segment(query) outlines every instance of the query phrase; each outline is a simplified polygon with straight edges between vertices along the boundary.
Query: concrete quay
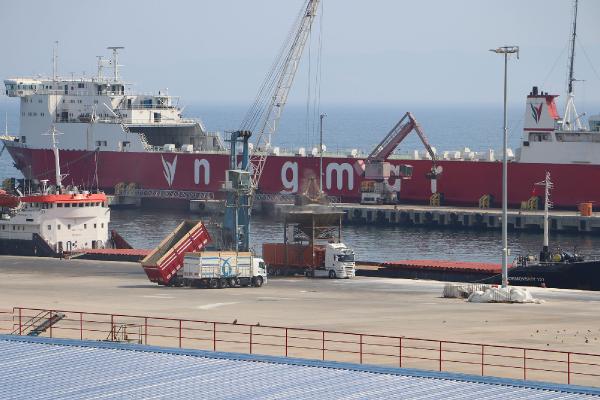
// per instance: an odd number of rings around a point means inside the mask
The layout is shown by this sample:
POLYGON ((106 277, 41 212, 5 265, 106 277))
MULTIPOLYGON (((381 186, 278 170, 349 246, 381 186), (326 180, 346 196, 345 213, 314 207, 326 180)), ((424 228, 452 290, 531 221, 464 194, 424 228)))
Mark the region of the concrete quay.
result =
MULTIPOLYGON (((345 212, 344 224, 371 224, 409 226, 417 226, 462 229, 501 229, 501 219, 502 211, 498 209, 487 209, 467 207, 457 207, 414 205, 365 205, 349 203, 339 203, 334 205, 345 212)), ((551 210, 549 220, 549 227, 551 232, 575 232, 593 234, 600 234, 600 214, 594 213, 590 216, 582 216, 579 212, 569 211, 551 210)), ((543 231, 543 211, 533 210, 508 210, 508 226, 509 230, 526 231, 543 231)), ((274 208, 275 217, 280 217, 291 206, 287 204, 277 204, 274 208)))

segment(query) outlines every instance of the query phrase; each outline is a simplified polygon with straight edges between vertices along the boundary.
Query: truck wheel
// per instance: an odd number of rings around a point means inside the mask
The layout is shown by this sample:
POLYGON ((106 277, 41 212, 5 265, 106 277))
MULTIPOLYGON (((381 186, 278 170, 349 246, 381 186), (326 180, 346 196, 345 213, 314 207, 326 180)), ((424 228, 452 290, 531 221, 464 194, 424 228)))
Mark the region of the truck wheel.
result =
POLYGON ((224 278, 220 278, 218 281, 218 288, 220 289, 227 288, 227 280, 224 278))
POLYGON ((329 278, 331 279, 335 279, 336 277, 336 272, 334 270, 330 270, 329 273, 329 278))
POLYGON ((229 278, 228 285, 233 288, 239 286, 239 279, 237 278, 229 278))
POLYGON ((263 280, 262 276, 258 276, 252 279, 254 279, 253 285, 254 284, 255 287, 261 287, 263 284, 263 280))
POLYGON ((210 279, 208 283, 208 287, 211 289, 216 289, 218 287, 218 283, 217 279, 210 279))

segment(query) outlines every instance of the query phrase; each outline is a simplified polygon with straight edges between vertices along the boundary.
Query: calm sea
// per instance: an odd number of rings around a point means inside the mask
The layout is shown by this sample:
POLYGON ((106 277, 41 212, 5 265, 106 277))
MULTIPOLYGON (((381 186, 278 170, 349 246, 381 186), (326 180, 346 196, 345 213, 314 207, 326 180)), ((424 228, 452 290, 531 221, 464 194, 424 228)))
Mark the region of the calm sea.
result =
MULTIPOLYGON (((329 150, 357 149, 367 151, 378 143, 405 112, 410 110, 419 121, 433 146, 440 150, 459 150, 465 147, 478 151, 493 149, 499 150, 502 142, 502 108, 489 106, 415 107, 400 106, 396 107, 368 106, 323 106, 321 111, 327 114, 324 124, 324 140, 329 150)), ((345 241, 355 249, 359 259, 378 261, 401 259, 438 258, 496 262, 500 262, 501 232, 457 231, 375 226, 357 227, 344 228, 345 241)), ((113 210, 111 228, 117 230, 136 247, 145 248, 153 247, 183 219, 190 216, 184 213, 161 210, 113 210)), ((318 117, 312 112, 307 113, 305 105, 290 105, 285 109, 279 132, 273 140, 274 145, 284 148, 313 147, 319 143, 318 117)), ((230 105, 216 106, 186 106, 185 116, 202 119, 208 130, 222 132, 238 128, 246 110, 245 106, 230 105)), ((282 240, 282 227, 277 223, 256 216, 252 225, 252 244, 259 251, 261 242, 282 240)), ((565 248, 577 247, 581 253, 591 254, 600 253, 600 238, 570 234, 566 235, 552 235, 551 241, 565 248)), ((537 252, 541 246, 541 235, 528 233, 510 234, 509 244, 513 254, 537 252)), ((509 108, 509 146, 516 149, 520 138, 524 111, 521 106, 509 108)), ((4 117, 7 112, 9 132, 18 132, 18 102, 7 102, 3 98, 0 102, 0 130, 4 131, 4 117)), ((0 157, 0 179, 21 174, 13 168, 11 158, 5 151, 0 157)), ((424 150, 417 137, 413 132, 402 145, 400 151, 424 150)))

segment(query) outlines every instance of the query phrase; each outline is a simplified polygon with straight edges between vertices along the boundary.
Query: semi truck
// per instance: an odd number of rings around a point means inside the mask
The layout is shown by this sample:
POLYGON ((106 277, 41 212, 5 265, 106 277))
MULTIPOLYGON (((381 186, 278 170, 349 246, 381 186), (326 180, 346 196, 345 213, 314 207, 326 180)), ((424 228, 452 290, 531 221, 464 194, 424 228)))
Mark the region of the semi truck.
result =
POLYGON ((194 252, 185 254, 184 258, 183 267, 178 273, 177 278, 177 284, 185 286, 211 288, 242 287, 252 286, 259 287, 267 282, 267 272, 263 258, 254 257, 251 252, 217 251, 205 251, 203 252, 194 252))
POLYGON ((355 276, 355 268, 354 251, 343 243, 333 243, 309 245, 290 243, 264 243, 262 249, 262 255, 270 275, 287 275, 299 273, 311 277, 346 278, 351 278, 355 276))

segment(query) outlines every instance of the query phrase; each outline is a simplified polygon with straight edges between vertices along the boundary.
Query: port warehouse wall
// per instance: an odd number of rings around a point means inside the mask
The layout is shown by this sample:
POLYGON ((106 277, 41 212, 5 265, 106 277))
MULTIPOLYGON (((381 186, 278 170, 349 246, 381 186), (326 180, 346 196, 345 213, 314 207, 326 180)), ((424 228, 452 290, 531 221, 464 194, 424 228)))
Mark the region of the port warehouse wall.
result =
MULTIPOLYGON (((422 206, 400 205, 366 205, 342 203, 335 206, 344 211, 343 224, 366 225, 387 225, 432 227, 456 229, 486 229, 497 230, 501 229, 501 221, 502 211, 498 209, 492 209, 422 206)), ((581 232, 593 234, 600 234, 600 216, 593 214, 589 216, 582 216, 575 212, 563 211, 551 211, 549 218, 549 230, 557 232, 581 232)), ((510 230, 537 231, 543 231, 544 211, 516 210, 509 210, 508 217, 508 226, 510 230)), ((274 216, 278 219, 292 206, 287 204, 278 204, 273 209, 274 216)))
POLYGON ((41 336, 67 339, 124 342, 169 347, 302 358, 307 359, 344 362, 467 374, 600 387, 600 354, 561 351, 551 348, 542 349, 397 336, 298 328, 146 316, 16 307, 11 310, 0 311, 0 334, 26 335, 36 328, 32 321, 40 321, 61 314, 61 319, 45 331, 41 336))

